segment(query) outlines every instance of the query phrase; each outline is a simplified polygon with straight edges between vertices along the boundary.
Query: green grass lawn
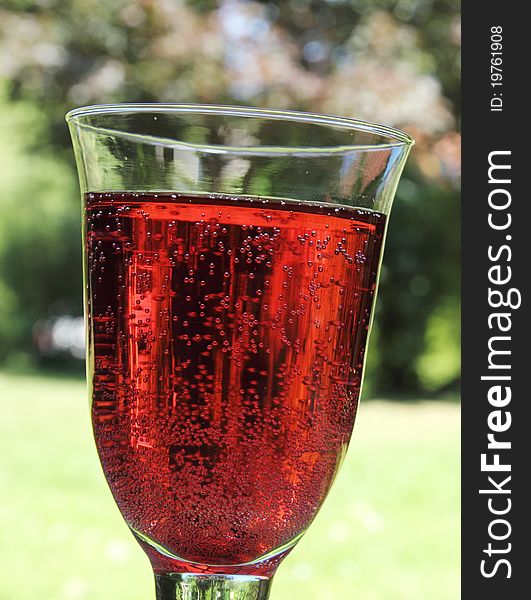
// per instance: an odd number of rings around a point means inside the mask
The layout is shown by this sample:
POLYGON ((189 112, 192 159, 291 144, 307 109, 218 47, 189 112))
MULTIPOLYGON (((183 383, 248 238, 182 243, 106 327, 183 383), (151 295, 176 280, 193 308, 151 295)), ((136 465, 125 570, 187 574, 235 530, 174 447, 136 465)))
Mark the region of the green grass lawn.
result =
MULTIPOLYGON (((459 406, 453 403, 430 403, 402 404, 374 401, 361 406, 347 459, 325 504, 306 536, 281 566, 273 584, 272 600, 453 600, 459 597, 459 406)), ((92 441, 84 385, 76 381, 37 377, 22 377, 0 374, 0 487, 3 496, 0 505, 0 600, 147 600, 155 597, 149 563, 122 521, 104 481, 92 441)))

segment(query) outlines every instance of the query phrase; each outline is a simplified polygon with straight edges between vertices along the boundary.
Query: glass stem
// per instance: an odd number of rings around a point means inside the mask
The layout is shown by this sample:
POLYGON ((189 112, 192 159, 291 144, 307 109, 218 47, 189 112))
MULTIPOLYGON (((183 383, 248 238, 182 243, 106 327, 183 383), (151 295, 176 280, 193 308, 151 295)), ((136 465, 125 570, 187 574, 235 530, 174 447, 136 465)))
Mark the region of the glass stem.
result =
POLYGON ((235 575, 209 575, 168 573, 170 574, 155 574, 156 600, 268 600, 271 584, 271 579, 258 577, 235 575))

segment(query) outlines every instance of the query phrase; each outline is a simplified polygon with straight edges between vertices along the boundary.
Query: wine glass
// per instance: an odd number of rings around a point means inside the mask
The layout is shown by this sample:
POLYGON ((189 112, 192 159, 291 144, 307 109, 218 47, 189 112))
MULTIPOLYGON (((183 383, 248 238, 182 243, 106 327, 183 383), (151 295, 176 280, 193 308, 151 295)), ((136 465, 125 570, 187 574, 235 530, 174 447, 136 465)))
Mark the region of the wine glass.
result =
POLYGON ((82 190, 88 380, 93 430, 104 474, 120 511, 154 567, 157 600, 261 600, 268 598, 272 577, 280 563, 305 532, 324 501, 346 451, 354 424, 387 221, 396 187, 413 139, 393 128, 339 117, 237 107, 148 104, 88 106, 67 113, 82 190))

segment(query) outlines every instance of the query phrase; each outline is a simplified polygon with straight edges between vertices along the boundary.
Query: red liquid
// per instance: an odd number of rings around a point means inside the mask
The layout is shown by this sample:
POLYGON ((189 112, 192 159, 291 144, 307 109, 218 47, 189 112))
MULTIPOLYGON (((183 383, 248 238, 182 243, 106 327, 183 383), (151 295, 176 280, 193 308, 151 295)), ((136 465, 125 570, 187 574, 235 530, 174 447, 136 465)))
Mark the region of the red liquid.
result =
POLYGON ((323 205, 313 206, 257 200, 121 193, 87 194, 88 314, 93 395, 92 414, 96 442, 105 474, 121 512, 151 558, 156 571, 268 574, 288 550, 282 548, 307 528, 325 498, 350 439, 358 401, 364 353, 386 217, 378 213, 323 205), (278 556, 258 565, 218 569, 204 565, 242 565, 277 551, 278 556))

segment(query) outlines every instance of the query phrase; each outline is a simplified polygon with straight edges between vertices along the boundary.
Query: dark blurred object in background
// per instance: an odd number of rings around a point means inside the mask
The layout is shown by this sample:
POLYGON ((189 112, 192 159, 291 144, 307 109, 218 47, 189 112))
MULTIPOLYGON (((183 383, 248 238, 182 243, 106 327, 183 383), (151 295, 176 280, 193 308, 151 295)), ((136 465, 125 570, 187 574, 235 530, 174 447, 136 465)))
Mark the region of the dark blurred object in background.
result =
POLYGON ((72 107, 92 103, 125 102, 194 102, 255 105, 332 113, 382 122, 405 129, 418 140, 397 195, 390 229, 369 359, 367 385, 375 392, 421 393, 442 391, 456 385, 459 375, 459 211, 460 139, 459 132, 460 31, 459 0, 293 0, 274 3, 237 0, 112 0, 4 0, 0 9, 0 319, 0 363, 20 364, 20 357, 31 355, 34 323, 49 317, 52 306, 61 300, 66 314, 81 314, 81 277, 79 201, 64 113, 72 107))

